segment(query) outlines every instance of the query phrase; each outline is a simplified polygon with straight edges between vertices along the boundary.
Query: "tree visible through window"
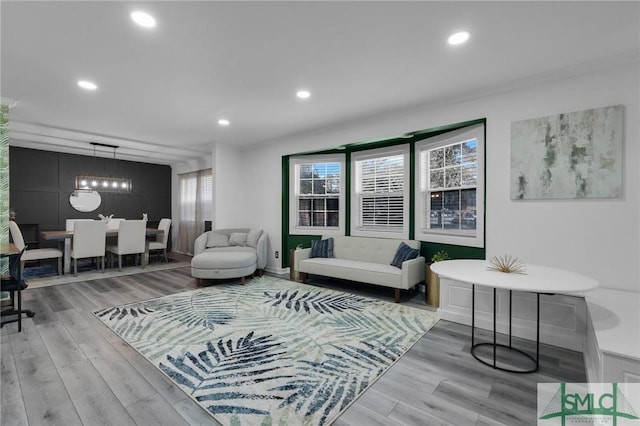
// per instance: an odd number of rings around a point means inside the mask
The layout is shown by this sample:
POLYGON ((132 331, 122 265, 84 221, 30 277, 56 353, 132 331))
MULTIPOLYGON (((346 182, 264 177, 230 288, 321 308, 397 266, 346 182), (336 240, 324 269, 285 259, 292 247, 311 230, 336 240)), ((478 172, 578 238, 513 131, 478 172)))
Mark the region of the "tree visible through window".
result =
POLYGON ((323 233, 334 231, 342 232, 344 225, 344 181, 343 177, 344 163, 344 155, 334 156, 310 156, 291 159, 292 187, 293 196, 290 201, 292 208, 290 219, 291 223, 290 229, 291 233, 312 233, 317 230, 323 233))
POLYGON ((477 169, 478 158, 477 153, 477 139, 473 139, 457 143, 421 152, 423 156, 429 156, 422 161, 429 164, 429 190, 424 192, 425 214, 429 214, 429 220, 423 221, 432 229, 476 229, 476 218, 477 214, 476 203, 477 169))
POLYGON ((298 206, 298 222, 297 226, 302 227, 306 226, 321 227, 338 227, 339 223, 339 216, 340 204, 339 200, 340 192, 340 164, 335 162, 330 163, 312 163, 302 164, 299 166, 300 172, 298 206))
POLYGON ((473 126, 433 137, 420 142, 416 146, 418 181, 416 197, 416 237, 426 241, 482 247, 484 242, 484 126, 473 126))

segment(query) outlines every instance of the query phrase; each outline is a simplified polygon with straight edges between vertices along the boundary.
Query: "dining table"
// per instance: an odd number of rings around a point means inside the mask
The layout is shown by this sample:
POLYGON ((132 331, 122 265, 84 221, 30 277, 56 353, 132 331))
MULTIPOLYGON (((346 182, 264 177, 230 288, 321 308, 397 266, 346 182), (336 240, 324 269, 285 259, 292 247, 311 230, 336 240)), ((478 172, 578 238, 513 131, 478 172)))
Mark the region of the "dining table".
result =
MULTIPOLYGON (((40 232, 41 237, 45 240, 56 240, 61 243, 66 241, 70 242, 74 234, 74 230, 48 230, 40 232)), ((64 274, 71 273, 70 244, 64 243, 64 274)), ((165 232, 160 229, 152 228, 146 228, 146 236, 154 236, 161 235, 165 232)), ((106 233, 106 237, 117 237, 119 230, 117 229, 108 229, 106 233)), ((143 264, 148 264, 148 243, 145 247, 145 252, 142 260, 143 264)))

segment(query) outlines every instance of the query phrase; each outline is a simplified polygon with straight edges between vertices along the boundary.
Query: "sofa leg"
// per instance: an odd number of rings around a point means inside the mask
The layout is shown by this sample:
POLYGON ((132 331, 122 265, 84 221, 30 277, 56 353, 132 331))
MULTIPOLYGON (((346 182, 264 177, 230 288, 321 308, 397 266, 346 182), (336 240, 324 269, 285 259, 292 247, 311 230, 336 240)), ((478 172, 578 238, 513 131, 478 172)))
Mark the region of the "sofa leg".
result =
POLYGON ((395 289, 395 297, 394 299, 395 303, 399 303, 400 301, 400 289, 395 289))
POLYGON ((202 282, 201 278, 195 278, 196 282, 196 286, 199 287, 201 287, 202 283, 202 282))
POLYGON ((245 278, 243 275, 240 279, 241 284, 244 285, 245 285, 245 278))
POLYGON ((300 281, 304 283, 306 283, 308 276, 308 274, 303 272, 300 272, 299 275, 300 281))

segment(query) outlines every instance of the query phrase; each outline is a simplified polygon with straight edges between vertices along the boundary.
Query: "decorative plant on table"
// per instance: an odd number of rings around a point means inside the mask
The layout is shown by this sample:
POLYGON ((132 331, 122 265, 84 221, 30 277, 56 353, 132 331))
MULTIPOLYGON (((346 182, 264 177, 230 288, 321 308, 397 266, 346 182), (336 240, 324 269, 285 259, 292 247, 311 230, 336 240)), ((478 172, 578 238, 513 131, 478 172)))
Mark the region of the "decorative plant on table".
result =
POLYGON ((524 263, 517 258, 507 254, 508 255, 502 256, 496 256, 492 257, 489 261, 489 266, 487 266, 487 270, 500 272, 507 273, 526 274, 526 269, 524 263))
POLYGON ((432 256, 431 261, 435 263, 436 262, 440 261, 449 260, 450 258, 447 252, 443 250, 441 250, 437 252, 432 256))

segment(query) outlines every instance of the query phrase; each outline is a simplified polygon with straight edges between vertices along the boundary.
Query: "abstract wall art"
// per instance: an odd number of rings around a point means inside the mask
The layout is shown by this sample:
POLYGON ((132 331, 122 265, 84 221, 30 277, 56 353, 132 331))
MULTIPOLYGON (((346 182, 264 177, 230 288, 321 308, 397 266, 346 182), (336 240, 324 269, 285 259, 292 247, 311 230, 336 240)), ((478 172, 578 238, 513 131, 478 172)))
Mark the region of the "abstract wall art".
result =
POLYGON ((511 200, 541 199, 617 198, 622 196, 622 169, 624 107, 620 105, 611 106, 513 122, 511 126, 511 200))

